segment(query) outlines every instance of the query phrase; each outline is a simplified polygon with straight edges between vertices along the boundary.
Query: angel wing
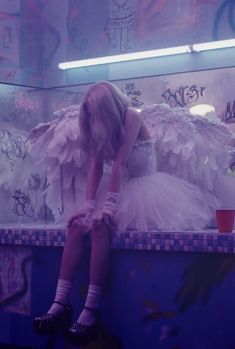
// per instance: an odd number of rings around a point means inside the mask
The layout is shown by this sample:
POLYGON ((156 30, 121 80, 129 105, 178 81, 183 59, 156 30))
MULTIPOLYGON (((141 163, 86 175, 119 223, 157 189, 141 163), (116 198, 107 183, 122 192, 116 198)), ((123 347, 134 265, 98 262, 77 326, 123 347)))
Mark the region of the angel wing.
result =
POLYGON ((87 154, 80 149, 79 144, 80 131, 78 121, 80 105, 71 105, 70 107, 61 109, 53 114, 58 117, 48 123, 40 124, 30 132, 28 139, 29 152, 37 164, 46 170, 47 184, 44 194, 46 199, 46 203, 53 213, 54 217, 58 220, 59 217, 65 213, 66 209, 71 212, 71 206, 74 206, 74 209, 83 195, 78 194, 84 189, 85 183, 85 176, 87 172, 88 164, 88 159, 87 154))
POLYGON ((234 151, 231 145, 234 139, 234 135, 227 125, 222 122, 217 117, 209 118, 193 115, 184 108, 172 108, 166 104, 156 104, 147 107, 142 110, 142 116, 146 123, 152 136, 156 142, 158 166, 158 170, 164 172, 176 175, 209 191, 214 191, 215 180, 219 174, 223 176, 227 173, 234 151))

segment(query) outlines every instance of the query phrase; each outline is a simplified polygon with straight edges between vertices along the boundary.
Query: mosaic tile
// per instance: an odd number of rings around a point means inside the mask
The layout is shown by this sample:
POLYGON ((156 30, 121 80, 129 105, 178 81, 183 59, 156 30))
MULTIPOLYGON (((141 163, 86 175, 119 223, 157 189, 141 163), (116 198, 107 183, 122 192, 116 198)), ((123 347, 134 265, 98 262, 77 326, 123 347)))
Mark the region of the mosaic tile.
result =
MULTIPOLYGON (((235 253, 235 233, 229 234, 222 234, 217 232, 217 230, 213 230, 197 232, 170 232, 148 231, 142 232, 131 230, 122 234, 120 233, 113 234, 111 247, 115 249, 126 249, 149 250, 161 251, 208 252, 231 253, 235 253)), ((38 229, 26 228, 13 229, 5 227, 0 229, 0 244, 3 245, 37 246, 60 247, 64 245, 66 235, 63 229, 42 228, 38 229)), ((90 244, 88 240, 88 247, 90 244)))

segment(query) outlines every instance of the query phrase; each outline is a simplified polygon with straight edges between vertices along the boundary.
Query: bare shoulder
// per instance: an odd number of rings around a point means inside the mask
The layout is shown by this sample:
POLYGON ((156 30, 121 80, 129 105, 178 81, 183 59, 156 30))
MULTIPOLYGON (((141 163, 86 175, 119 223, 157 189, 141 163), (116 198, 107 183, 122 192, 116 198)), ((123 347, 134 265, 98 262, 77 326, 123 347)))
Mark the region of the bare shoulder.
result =
POLYGON ((142 119, 141 120, 140 113, 138 112, 133 108, 128 108, 126 115, 126 118, 125 123, 128 124, 140 124, 142 119))
POLYGON ((138 129, 138 137, 137 135, 138 140, 143 141, 147 139, 150 139, 151 137, 150 133, 143 120, 140 113, 135 110, 136 109, 130 108, 127 113, 126 120, 126 129, 138 129))

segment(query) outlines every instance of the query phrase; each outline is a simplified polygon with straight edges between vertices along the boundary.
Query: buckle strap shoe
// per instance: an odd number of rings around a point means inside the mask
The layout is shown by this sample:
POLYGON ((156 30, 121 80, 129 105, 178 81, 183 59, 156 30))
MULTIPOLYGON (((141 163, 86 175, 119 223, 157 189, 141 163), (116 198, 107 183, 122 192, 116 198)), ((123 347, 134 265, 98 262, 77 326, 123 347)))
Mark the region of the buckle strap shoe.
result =
POLYGON ((95 314, 95 318, 94 322, 90 325, 80 324, 82 323, 76 322, 72 325, 72 327, 65 333, 66 337, 69 342, 75 345, 79 345, 84 346, 88 344, 92 341, 96 341, 98 338, 98 331, 100 319, 100 312, 99 310, 86 307, 83 308, 86 309, 94 313, 95 314))
POLYGON ((66 304, 55 301, 52 303, 57 303, 63 307, 62 311, 56 314, 49 314, 51 313, 44 314, 38 317, 34 318, 34 324, 33 322, 35 332, 40 335, 50 335, 62 332, 62 333, 68 330, 71 325, 73 313, 72 306, 68 303, 67 302, 66 304))

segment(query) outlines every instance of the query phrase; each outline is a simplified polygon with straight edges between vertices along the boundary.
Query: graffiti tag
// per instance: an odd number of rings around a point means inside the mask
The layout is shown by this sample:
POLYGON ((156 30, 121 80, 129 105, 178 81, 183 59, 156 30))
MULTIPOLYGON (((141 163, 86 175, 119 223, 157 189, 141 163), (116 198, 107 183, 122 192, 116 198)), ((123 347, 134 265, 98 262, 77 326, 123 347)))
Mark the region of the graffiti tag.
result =
POLYGON ((223 120, 226 122, 235 122, 235 100, 232 102, 228 102, 226 108, 225 115, 224 113, 223 120))
POLYGON ((24 159, 27 153, 27 149, 25 140, 20 136, 17 136, 13 134, 10 130, 6 129, 0 129, 0 150, 5 157, 10 161, 15 160, 19 158, 24 159))
POLYGON ((133 6, 128 6, 128 1, 117 1, 113 0, 113 2, 118 9, 113 11, 111 16, 107 20, 105 26, 105 32, 108 38, 110 47, 117 49, 118 52, 127 52, 133 45, 132 39, 133 33, 136 29, 136 10, 133 6))
POLYGON ((37 173, 32 173, 30 177, 28 179, 28 187, 30 191, 38 191, 41 187, 41 179, 39 174, 37 173))
POLYGON ((15 106, 18 110, 19 109, 23 110, 27 112, 30 111, 34 111, 38 109, 39 108, 39 104, 37 100, 34 98, 29 98, 29 96, 25 93, 20 92, 20 93, 17 94, 15 100, 15 106))
POLYGON ((128 94, 127 95, 131 100, 131 105, 135 108, 139 108, 144 104, 139 98, 142 94, 140 90, 139 90, 135 87, 135 83, 126 83, 124 89, 124 93, 128 94))
POLYGON ((162 95, 162 97, 166 100, 164 101, 172 107, 184 107, 189 104, 196 102, 200 97, 203 97, 206 87, 198 86, 194 84, 190 86, 183 86, 177 89, 175 92, 170 89, 167 89, 162 95))
POLYGON ((13 196, 12 197, 14 200, 14 208, 13 206, 14 213, 18 215, 18 216, 22 216, 33 217, 35 211, 33 207, 32 208, 31 200, 28 194, 26 194, 19 189, 17 190, 15 190, 15 192, 13 196))

